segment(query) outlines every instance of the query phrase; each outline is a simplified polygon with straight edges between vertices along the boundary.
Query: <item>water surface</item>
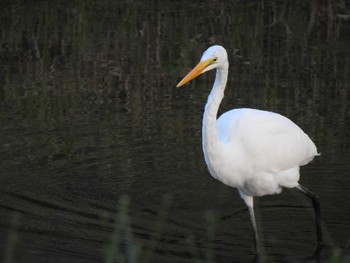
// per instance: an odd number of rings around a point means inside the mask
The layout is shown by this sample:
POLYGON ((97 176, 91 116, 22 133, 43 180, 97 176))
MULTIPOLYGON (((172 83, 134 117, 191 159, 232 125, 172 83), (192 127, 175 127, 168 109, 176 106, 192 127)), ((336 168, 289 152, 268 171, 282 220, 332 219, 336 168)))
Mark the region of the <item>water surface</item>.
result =
MULTIPOLYGON (((0 258, 5 262, 119 262, 251 262, 253 258, 253 244, 248 213, 236 190, 228 187, 210 177, 205 165, 201 148, 201 125, 202 113, 215 73, 207 73, 182 89, 176 89, 175 85, 198 61, 203 51, 212 44, 221 44, 227 48, 230 61, 230 77, 220 113, 235 107, 250 107, 276 111, 292 119, 309 134, 322 154, 302 170, 301 183, 320 196, 326 244, 319 261, 328 262, 333 256, 349 257, 350 217, 349 203, 350 195, 350 112, 349 108, 350 40, 349 6, 336 4, 329 14, 326 6, 312 6, 302 2, 235 1, 231 3, 166 1, 137 2, 133 1, 35 2, 6 3, 1 12, 0 69, 0 258)), ((316 245, 313 212, 309 200, 296 190, 285 190, 282 195, 256 198, 257 221, 267 262, 317 262, 311 257, 316 245)))

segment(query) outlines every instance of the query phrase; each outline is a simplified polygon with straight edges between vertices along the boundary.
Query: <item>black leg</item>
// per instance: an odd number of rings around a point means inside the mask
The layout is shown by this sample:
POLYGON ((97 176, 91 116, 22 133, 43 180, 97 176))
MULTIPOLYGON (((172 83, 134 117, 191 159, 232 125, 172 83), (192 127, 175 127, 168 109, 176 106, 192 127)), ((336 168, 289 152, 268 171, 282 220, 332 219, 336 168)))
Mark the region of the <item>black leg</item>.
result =
POLYGON ((308 196, 312 201, 313 206, 315 214, 316 229, 318 241, 318 245, 316 250, 314 254, 317 255, 319 255, 323 245, 322 233, 321 226, 321 221, 320 204, 319 197, 315 194, 309 190, 305 187, 299 184, 297 187, 297 189, 298 189, 308 196))

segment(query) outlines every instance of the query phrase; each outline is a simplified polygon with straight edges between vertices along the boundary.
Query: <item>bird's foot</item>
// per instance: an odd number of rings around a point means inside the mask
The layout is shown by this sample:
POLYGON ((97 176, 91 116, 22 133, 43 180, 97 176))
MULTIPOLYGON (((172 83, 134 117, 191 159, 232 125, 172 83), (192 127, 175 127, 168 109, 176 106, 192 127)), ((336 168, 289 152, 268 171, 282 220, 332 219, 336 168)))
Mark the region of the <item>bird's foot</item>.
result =
POLYGON ((314 253, 315 256, 319 256, 322 249, 324 245, 323 243, 319 242, 317 247, 314 253))
POLYGON ((259 263, 260 261, 260 253, 258 252, 256 252, 253 260, 252 263, 259 263))

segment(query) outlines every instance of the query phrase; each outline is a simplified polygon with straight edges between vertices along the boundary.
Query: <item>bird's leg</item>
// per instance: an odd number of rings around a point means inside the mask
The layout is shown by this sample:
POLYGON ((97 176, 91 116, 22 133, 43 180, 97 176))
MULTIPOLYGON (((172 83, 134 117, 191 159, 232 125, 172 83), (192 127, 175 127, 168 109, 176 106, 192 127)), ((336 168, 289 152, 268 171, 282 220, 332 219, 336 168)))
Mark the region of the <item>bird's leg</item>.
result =
POLYGON ((258 235, 256 222, 255 218, 254 209, 253 207, 248 207, 251 221, 252 225, 253 232, 253 236, 255 249, 255 252, 258 256, 260 253, 260 251, 258 243, 258 235))
POLYGON ((253 232, 253 236, 255 251, 257 257, 259 256, 260 252, 258 241, 258 235, 256 222, 255 217, 253 202, 253 196, 248 196, 244 194, 240 191, 240 194, 242 198, 245 202, 248 207, 249 212, 252 226, 253 232))
POLYGON ((316 250, 314 254, 316 255, 320 255, 319 254, 323 245, 322 232, 321 225, 321 221, 320 204, 319 197, 315 194, 309 190, 305 187, 299 184, 296 188, 298 189, 308 196, 312 201, 313 206, 315 214, 316 229, 318 241, 318 245, 316 250))

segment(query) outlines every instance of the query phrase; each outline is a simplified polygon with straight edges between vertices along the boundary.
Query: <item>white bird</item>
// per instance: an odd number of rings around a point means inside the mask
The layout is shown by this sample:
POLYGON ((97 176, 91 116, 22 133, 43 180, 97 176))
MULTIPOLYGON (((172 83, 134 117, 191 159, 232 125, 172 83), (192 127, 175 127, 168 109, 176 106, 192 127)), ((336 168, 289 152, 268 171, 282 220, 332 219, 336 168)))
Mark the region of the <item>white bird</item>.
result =
POLYGON ((319 253, 322 246, 322 237, 319 198, 315 194, 299 184, 299 167, 308 163, 318 154, 314 143, 297 125, 287 118, 277 113, 255 109, 243 108, 231 110, 223 114, 217 119, 217 113, 221 102, 224 96, 224 92, 227 81, 229 64, 226 50, 222 46, 216 45, 209 48, 204 52, 198 65, 177 84, 178 88, 201 74, 212 69, 216 69, 215 81, 207 102, 203 116, 202 135, 202 145, 206 164, 212 176, 226 185, 237 188, 241 197, 248 207, 252 224, 255 249, 255 253, 259 255, 258 235, 253 206, 253 197, 281 193, 283 187, 288 188, 297 188, 309 197, 312 201, 315 213, 318 244, 315 254, 319 253))

